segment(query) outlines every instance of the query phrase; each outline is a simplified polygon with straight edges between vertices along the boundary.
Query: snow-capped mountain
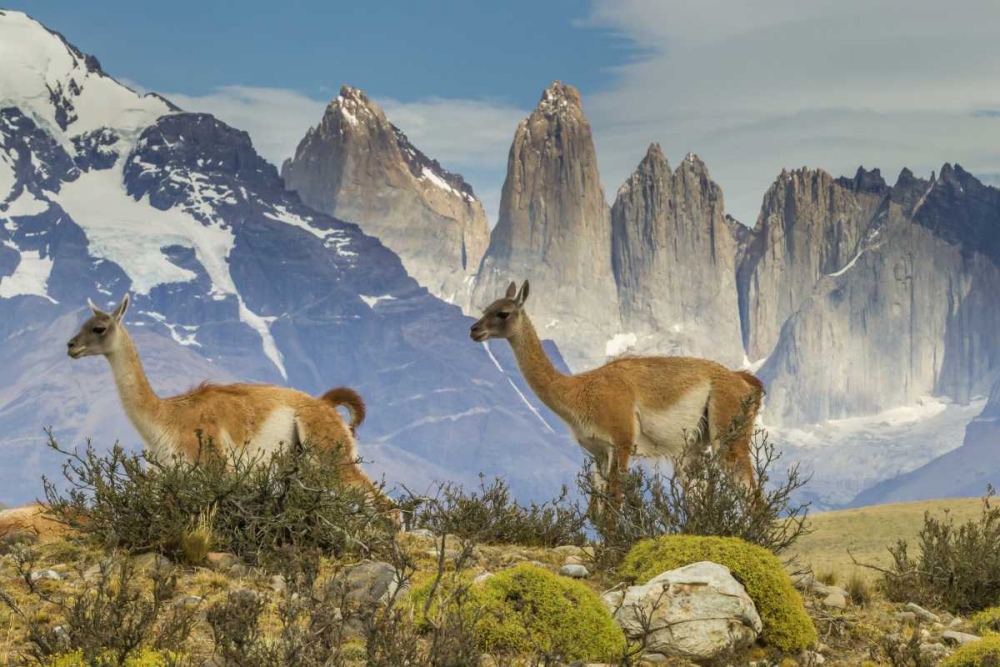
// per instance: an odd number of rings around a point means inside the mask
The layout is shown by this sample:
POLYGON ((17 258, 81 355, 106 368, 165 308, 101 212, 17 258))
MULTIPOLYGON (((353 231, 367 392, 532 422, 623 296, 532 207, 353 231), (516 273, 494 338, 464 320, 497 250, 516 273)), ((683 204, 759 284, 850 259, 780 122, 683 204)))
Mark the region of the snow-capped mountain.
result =
POLYGON ((254 150, 248 135, 204 114, 186 113, 159 96, 137 94, 104 73, 98 62, 24 14, 0 10, 0 304, 0 462, 3 502, 22 502, 40 493, 39 474, 56 472, 61 461, 42 448, 42 427, 52 425, 66 444, 79 444, 85 436, 106 447, 116 439, 133 446, 139 440, 121 411, 107 365, 101 359, 69 360, 63 347, 83 318, 87 298, 108 306, 130 291, 134 301, 127 320, 155 389, 167 395, 206 379, 277 382, 315 393, 342 384, 358 388, 369 404, 369 420, 359 431, 361 453, 391 484, 420 485, 434 479, 472 482, 478 473, 503 474, 524 495, 548 495, 573 475, 582 457, 522 384, 506 345, 487 350, 468 341, 469 317, 423 290, 405 271, 397 255, 355 226, 307 208, 254 150))

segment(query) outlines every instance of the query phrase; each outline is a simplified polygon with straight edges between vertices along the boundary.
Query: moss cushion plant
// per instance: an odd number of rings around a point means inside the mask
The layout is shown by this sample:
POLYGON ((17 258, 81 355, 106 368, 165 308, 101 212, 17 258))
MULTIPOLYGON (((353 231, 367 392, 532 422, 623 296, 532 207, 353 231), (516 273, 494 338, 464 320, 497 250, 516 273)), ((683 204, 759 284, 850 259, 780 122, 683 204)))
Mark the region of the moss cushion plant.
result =
POLYGON ((620 572, 628 580, 643 584, 663 572, 701 561, 711 561, 728 567, 734 576, 744 587, 756 606, 763 623, 763 641, 785 652, 796 652, 814 645, 817 640, 816 630, 805 610, 802 599, 794 587, 780 560, 769 551, 736 538, 706 537, 676 535, 641 541, 633 547, 623 562, 620 572))

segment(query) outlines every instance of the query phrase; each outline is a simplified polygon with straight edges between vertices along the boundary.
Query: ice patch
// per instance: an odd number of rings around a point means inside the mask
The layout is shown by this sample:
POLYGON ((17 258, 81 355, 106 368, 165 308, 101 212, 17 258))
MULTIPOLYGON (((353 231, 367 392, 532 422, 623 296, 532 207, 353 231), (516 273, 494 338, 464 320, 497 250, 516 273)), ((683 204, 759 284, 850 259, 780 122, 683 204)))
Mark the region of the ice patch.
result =
POLYGON ((194 346, 201 347, 201 344, 196 340, 195 333, 199 327, 191 325, 179 325, 168 322, 166 317, 162 314, 154 311, 142 311, 140 312, 163 324, 167 327, 170 332, 173 339, 178 343, 184 346, 194 346))
POLYGON ((38 198, 26 189, 14 201, 8 202, 6 210, 0 212, 0 217, 27 217, 41 214, 48 210, 50 206, 49 202, 38 198))
MULTIPOLYGON (((6 200, 10 195, 16 182, 16 177, 8 155, 5 153, 0 153, 0 202, 6 200)), ((2 147, 2 136, 0 136, 0 147, 2 147)))
POLYGON ((880 482, 911 471, 961 445, 967 424, 982 411, 986 399, 974 400, 967 405, 958 405, 938 397, 924 397, 911 404, 890 409, 876 415, 830 420, 811 426, 792 428, 768 428, 771 439, 785 455, 781 462, 785 465, 801 464, 803 471, 814 475, 804 491, 817 499, 817 509, 832 508, 848 503, 860 493, 880 482))
POLYGON ((272 361, 287 382, 288 376, 283 361, 283 357, 270 330, 270 326, 276 318, 272 317, 262 317, 252 312, 245 304, 241 296, 237 295, 241 320, 253 328, 261 336, 264 354, 272 361))
POLYGON ((323 240, 325 247, 335 250, 338 255, 349 257, 354 257, 358 254, 350 249, 350 239, 344 230, 335 228, 327 229, 321 229, 312 225, 310 218, 303 218, 288 211, 285 207, 279 205, 273 207, 273 213, 264 213, 264 216, 270 219, 294 226, 304 230, 323 240))
POLYGON ((633 333, 617 333, 606 344, 605 355, 608 357, 616 357, 626 352, 634 346, 637 342, 637 336, 633 333))
MULTIPOLYGON (((63 184, 60 193, 51 195, 84 230, 88 238, 90 254, 118 264, 132 280, 134 292, 147 295, 152 288, 160 284, 188 282, 196 278, 195 274, 172 263, 162 252, 163 247, 179 246, 193 249, 198 261, 204 268, 212 284, 212 298, 219 301, 233 294, 238 298, 240 319, 261 335, 263 351, 287 380, 287 375, 280 353, 269 329, 268 320, 254 313, 247 307, 238 293, 230 271, 228 258, 236 240, 230 228, 219 222, 204 223, 177 207, 162 211, 149 204, 147 196, 137 202, 126 192, 122 179, 120 165, 113 169, 86 172, 75 181, 63 184)), ((207 202, 201 200, 196 203, 199 208, 207 202)))
POLYGON ((385 301, 396 300, 396 297, 391 295, 371 296, 363 295, 359 295, 362 300, 372 309, 378 302, 385 301))
POLYGON ((515 391, 522 401, 540 421, 549 432, 554 433, 554 430, 544 418, 539 411, 527 398, 510 377, 492 353, 489 342, 485 341, 483 345, 489 357, 495 366, 505 377, 510 385, 515 391))
POLYGON ((834 277, 838 277, 842 275, 852 268, 856 263, 864 252, 864 248, 853 257, 849 263, 839 270, 833 273, 829 274, 829 276, 834 277))
POLYGON ((52 256, 42 257, 39 250, 20 251, 12 242, 7 242, 8 246, 20 252, 20 261, 13 274, 9 276, 0 278, 0 298, 10 298, 21 295, 33 295, 43 297, 53 303, 59 303, 47 294, 47 285, 53 265, 52 256))
POLYGON ((759 371, 765 364, 769 357, 766 356, 752 363, 744 353, 743 362, 740 370, 755 373, 759 371))

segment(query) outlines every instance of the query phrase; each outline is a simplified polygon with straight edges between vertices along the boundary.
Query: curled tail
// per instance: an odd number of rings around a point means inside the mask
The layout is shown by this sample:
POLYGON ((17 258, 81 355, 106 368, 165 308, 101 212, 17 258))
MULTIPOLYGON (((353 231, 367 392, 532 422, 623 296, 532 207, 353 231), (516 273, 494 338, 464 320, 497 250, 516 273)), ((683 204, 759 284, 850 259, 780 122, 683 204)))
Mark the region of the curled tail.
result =
POLYGON ((750 372, 746 371, 736 371, 737 374, 752 387, 755 392, 759 392, 762 396, 766 393, 766 389, 762 381, 750 372))
POLYGON ((321 396, 321 400, 328 401, 335 407, 343 406, 347 408, 351 414, 350 431, 355 435, 357 427, 364 421, 366 414, 366 409, 365 404, 361 396, 355 390, 345 387, 338 387, 330 390, 321 396))

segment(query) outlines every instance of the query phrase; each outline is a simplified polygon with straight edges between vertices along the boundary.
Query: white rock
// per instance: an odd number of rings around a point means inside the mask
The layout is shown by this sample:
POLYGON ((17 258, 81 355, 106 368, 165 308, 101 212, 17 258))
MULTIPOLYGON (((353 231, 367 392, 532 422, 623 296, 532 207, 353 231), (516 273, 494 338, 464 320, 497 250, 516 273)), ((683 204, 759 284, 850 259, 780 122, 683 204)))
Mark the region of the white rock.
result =
POLYGON ((961 646, 967 644, 980 641, 981 637, 974 635, 951 630, 949 630, 942 633, 942 637, 945 642, 953 645, 957 645, 961 646))
POLYGON ((712 562, 701 562, 662 573, 646 584, 607 594, 602 598, 629 639, 640 640, 644 631, 644 619, 650 619, 646 645, 647 652, 695 660, 709 660, 747 647, 755 641, 762 628, 762 624, 754 604, 741 584, 733 578, 728 568, 712 562))
POLYGON ((585 566, 578 564, 567 564, 562 566, 559 570, 559 575, 575 578, 587 578, 590 574, 588 570, 585 566))

